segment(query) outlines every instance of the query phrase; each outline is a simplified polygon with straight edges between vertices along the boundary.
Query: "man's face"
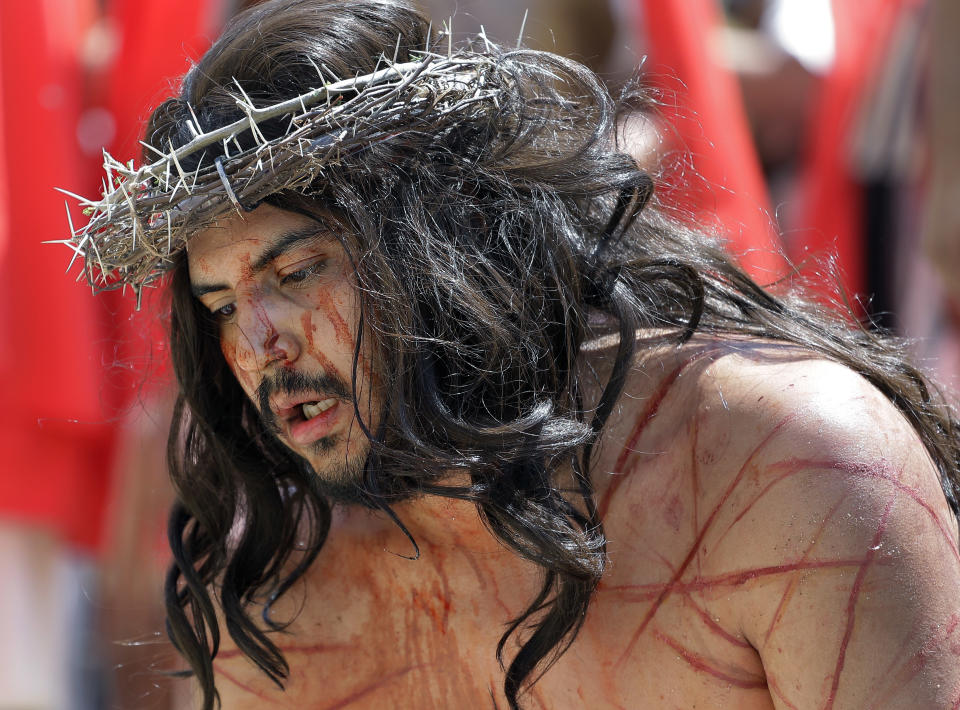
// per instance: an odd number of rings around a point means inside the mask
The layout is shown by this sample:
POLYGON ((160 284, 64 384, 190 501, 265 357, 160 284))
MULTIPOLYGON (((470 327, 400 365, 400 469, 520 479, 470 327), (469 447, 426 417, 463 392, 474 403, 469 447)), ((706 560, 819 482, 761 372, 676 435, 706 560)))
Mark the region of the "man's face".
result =
MULTIPOLYGON (((352 264, 336 236, 324 226, 301 215, 264 205, 245 215, 233 215, 192 237, 187 250, 192 292, 217 321, 222 354, 245 392, 257 406, 263 419, 284 444, 311 464, 324 485, 349 487, 360 476, 370 444, 356 422, 351 383, 359 309, 352 264)), ((372 428, 377 424, 368 415, 380 409, 366 360, 358 361, 356 402, 365 425, 372 428)))

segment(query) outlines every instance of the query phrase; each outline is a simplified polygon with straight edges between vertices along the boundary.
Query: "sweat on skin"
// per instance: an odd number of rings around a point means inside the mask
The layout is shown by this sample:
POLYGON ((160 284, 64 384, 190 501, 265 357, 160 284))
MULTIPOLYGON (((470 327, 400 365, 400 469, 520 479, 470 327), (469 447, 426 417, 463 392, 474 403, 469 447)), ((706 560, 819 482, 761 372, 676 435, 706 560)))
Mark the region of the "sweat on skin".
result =
MULTIPOLYGON (((956 521, 947 507, 931 462, 902 416, 868 384, 845 369, 782 345, 701 337, 681 349, 643 350, 598 454, 596 495, 607 533, 611 563, 574 645, 531 690, 528 703, 542 708, 717 707, 741 708, 952 707, 960 700, 956 675, 960 614, 955 593, 960 580, 956 521)), ((218 687, 226 709, 315 706, 360 708, 469 707, 497 692, 500 670, 489 649, 537 590, 538 569, 504 549, 487 532, 471 504, 436 497, 399 503, 395 510, 420 545, 421 559, 410 560, 409 540, 380 512, 338 507, 329 540, 307 575, 274 614, 293 619, 284 649, 292 668, 282 692, 229 645, 217 658, 218 687)), ((349 382, 358 318, 350 262, 339 242, 300 216, 267 205, 199 235, 190 241, 189 262, 193 291, 218 319, 223 355, 250 398, 280 371, 294 371, 313 381, 349 382)), ((269 400, 283 442, 307 460, 319 476, 353 470, 366 451, 348 398, 339 390, 273 394, 269 400)), ((584 366, 603 370, 610 346, 589 348, 584 366)), ((376 395, 360 398, 362 417, 376 417, 376 395)))
MULTIPOLYGON (((765 290, 744 274, 712 236, 672 220, 667 191, 651 200, 654 179, 639 168, 618 128, 622 108, 587 68, 556 55, 479 43, 434 56, 433 25, 404 0, 268 0, 239 15, 151 118, 145 138, 153 161, 93 204, 93 223, 73 234, 92 286, 142 285, 169 267, 171 351, 178 387, 167 465, 179 493, 169 519, 172 566, 166 581, 168 630, 192 670, 202 710, 266 708, 651 708, 960 708, 960 560, 957 525, 960 447, 956 415, 891 339, 855 328, 783 281, 765 290), (235 101, 237 85, 256 102, 256 111, 235 101)), ((627 98, 649 103, 638 83, 627 98)))

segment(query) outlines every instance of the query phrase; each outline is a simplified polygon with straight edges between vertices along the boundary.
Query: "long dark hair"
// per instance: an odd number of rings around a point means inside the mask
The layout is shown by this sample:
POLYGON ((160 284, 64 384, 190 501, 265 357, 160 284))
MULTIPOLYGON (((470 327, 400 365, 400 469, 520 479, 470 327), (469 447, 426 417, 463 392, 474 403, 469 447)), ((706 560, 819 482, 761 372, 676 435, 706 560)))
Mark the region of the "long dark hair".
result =
MULTIPOLYGON (((762 289, 733 264, 715 240, 670 221, 651 193, 651 178, 616 146, 618 107, 591 71, 550 53, 487 49, 513 78, 503 87, 498 113, 481 124, 448 118, 423 121, 328 168, 308 192, 270 197, 280 207, 344 224, 344 244, 354 261, 362 306, 357 355, 363 348, 377 365, 386 406, 380 426, 365 431, 372 443, 361 486, 368 503, 390 511, 390 500, 409 494, 456 496, 473 501, 493 535, 544 571, 541 590, 505 633, 495 653, 501 658, 508 638, 529 622, 531 630, 505 669, 505 692, 512 708, 518 708, 518 695, 571 644, 605 566, 603 523, 596 512, 590 473, 591 455, 633 363, 638 329, 655 328, 663 341, 683 342, 695 332, 746 334, 795 344, 853 368, 881 390, 917 429, 941 472, 942 487, 957 512, 958 446, 954 419, 921 374, 906 362, 897 343, 777 289, 762 289), (619 345, 599 401, 587 410, 578 360, 597 319, 619 332, 619 345), (560 491, 554 473, 570 465, 579 490, 560 491), (471 486, 452 487, 443 481, 454 471, 469 474, 471 486)), ((180 388, 169 440, 169 466, 179 496, 169 519, 169 537, 174 559, 166 584, 169 633, 198 680, 207 710, 217 702, 212 663, 220 644, 216 603, 231 638, 268 676, 281 685, 289 667, 269 634, 282 626, 270 617, 271 604, 305 573, 323 545, 330 526, 330 506, 306 465, 268 433, 221 356, 215 325, 191 295, 184 255, 180 254, 171 278, 171 354, 180 388), (306 553, 291 556, 306 529, 306 553), (251 616, 262 605, 261 623, 251 616)), ((383 55, 407 62, 429 42, 429 23, 403 0, 272 0, 242 14, 184 79, 181 95, 162 104, 151 117, 146 140, 163 147, 187 143, 192 109, 205 130, 240 118, 232 93, 235 79, 260 106, 284 100, 317 84, 317 66, 343 77, 373 71, 383 55)))

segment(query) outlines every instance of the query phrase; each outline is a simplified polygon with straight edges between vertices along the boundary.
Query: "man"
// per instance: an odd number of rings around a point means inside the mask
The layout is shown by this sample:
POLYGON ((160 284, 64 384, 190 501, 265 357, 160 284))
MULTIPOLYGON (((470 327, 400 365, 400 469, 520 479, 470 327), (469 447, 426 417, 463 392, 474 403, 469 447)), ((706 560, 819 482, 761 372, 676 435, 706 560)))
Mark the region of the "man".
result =
POLYGON ((591 72, 550 54, 437 44, 426 21, 400 0, 273 0, 240 16, 184 80, 181 95, 155 110, 146 133, 152 164, 136 169, 110 162, 107 192, 74 238, 93 285, 140 287, 170 270, 171 351, 181 390, 168 447, 179 498, 169 521, 174 562, 166 588, 171 636, 195 674, 201 706, 229 708, 660 708, 934 708, 960 703, 956 429, 950 413, 892 344, 784 295, 772 296, 747 279, 710 240, 667 221, 646 176, 615 144, 616 109, 591 72))

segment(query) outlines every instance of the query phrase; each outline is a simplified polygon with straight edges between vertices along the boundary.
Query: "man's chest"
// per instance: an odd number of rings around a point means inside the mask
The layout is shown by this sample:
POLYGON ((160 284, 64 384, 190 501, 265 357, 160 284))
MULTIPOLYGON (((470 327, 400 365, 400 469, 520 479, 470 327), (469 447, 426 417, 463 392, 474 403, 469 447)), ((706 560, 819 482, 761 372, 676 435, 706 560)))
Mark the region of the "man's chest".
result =
MULTIPOLYGON (((421 558, 412 561, 399 555, 407 550, 383 550, 360 557, 357 549, 330 541, 308 583, 293 591, 276 618, 301 608, 288 634, 276 638, 291 667, 285 693, 274 687, 238 654, 229 652, 217 661, 218 686, 229 710, 232 698, 258 697, 267 707, 312 708, 507 708, 503 693, 504 674, 496 655, 497 644, 508 626, 536 596, 542 577, 536 568, 495 544, 479 545, 455 539, 441 546, 421 544, 421 558)), ((713 594, 678 586, 672 575, 683 563, 684 545, 677 541, 661 544, 662 532, 652 537, 646 527, 660 522, 649 518, 632 532, 646 537, 648 552, 663 559, 640 568, 619 562, 627 550, 633 558, 634 542, 612 538, 611 566, 593 600, 584 625, 571 648, 530 690, 523 707, 557 710, 569 708, 773 707, 757 652, 725 628, 723 603, 716 603, 713 594)), ((504 647, 503 662, 509 666, 519 647, 512 640, 504 647)), ((616 526, 618 533, 629 534, 627 527, 616 526)))

